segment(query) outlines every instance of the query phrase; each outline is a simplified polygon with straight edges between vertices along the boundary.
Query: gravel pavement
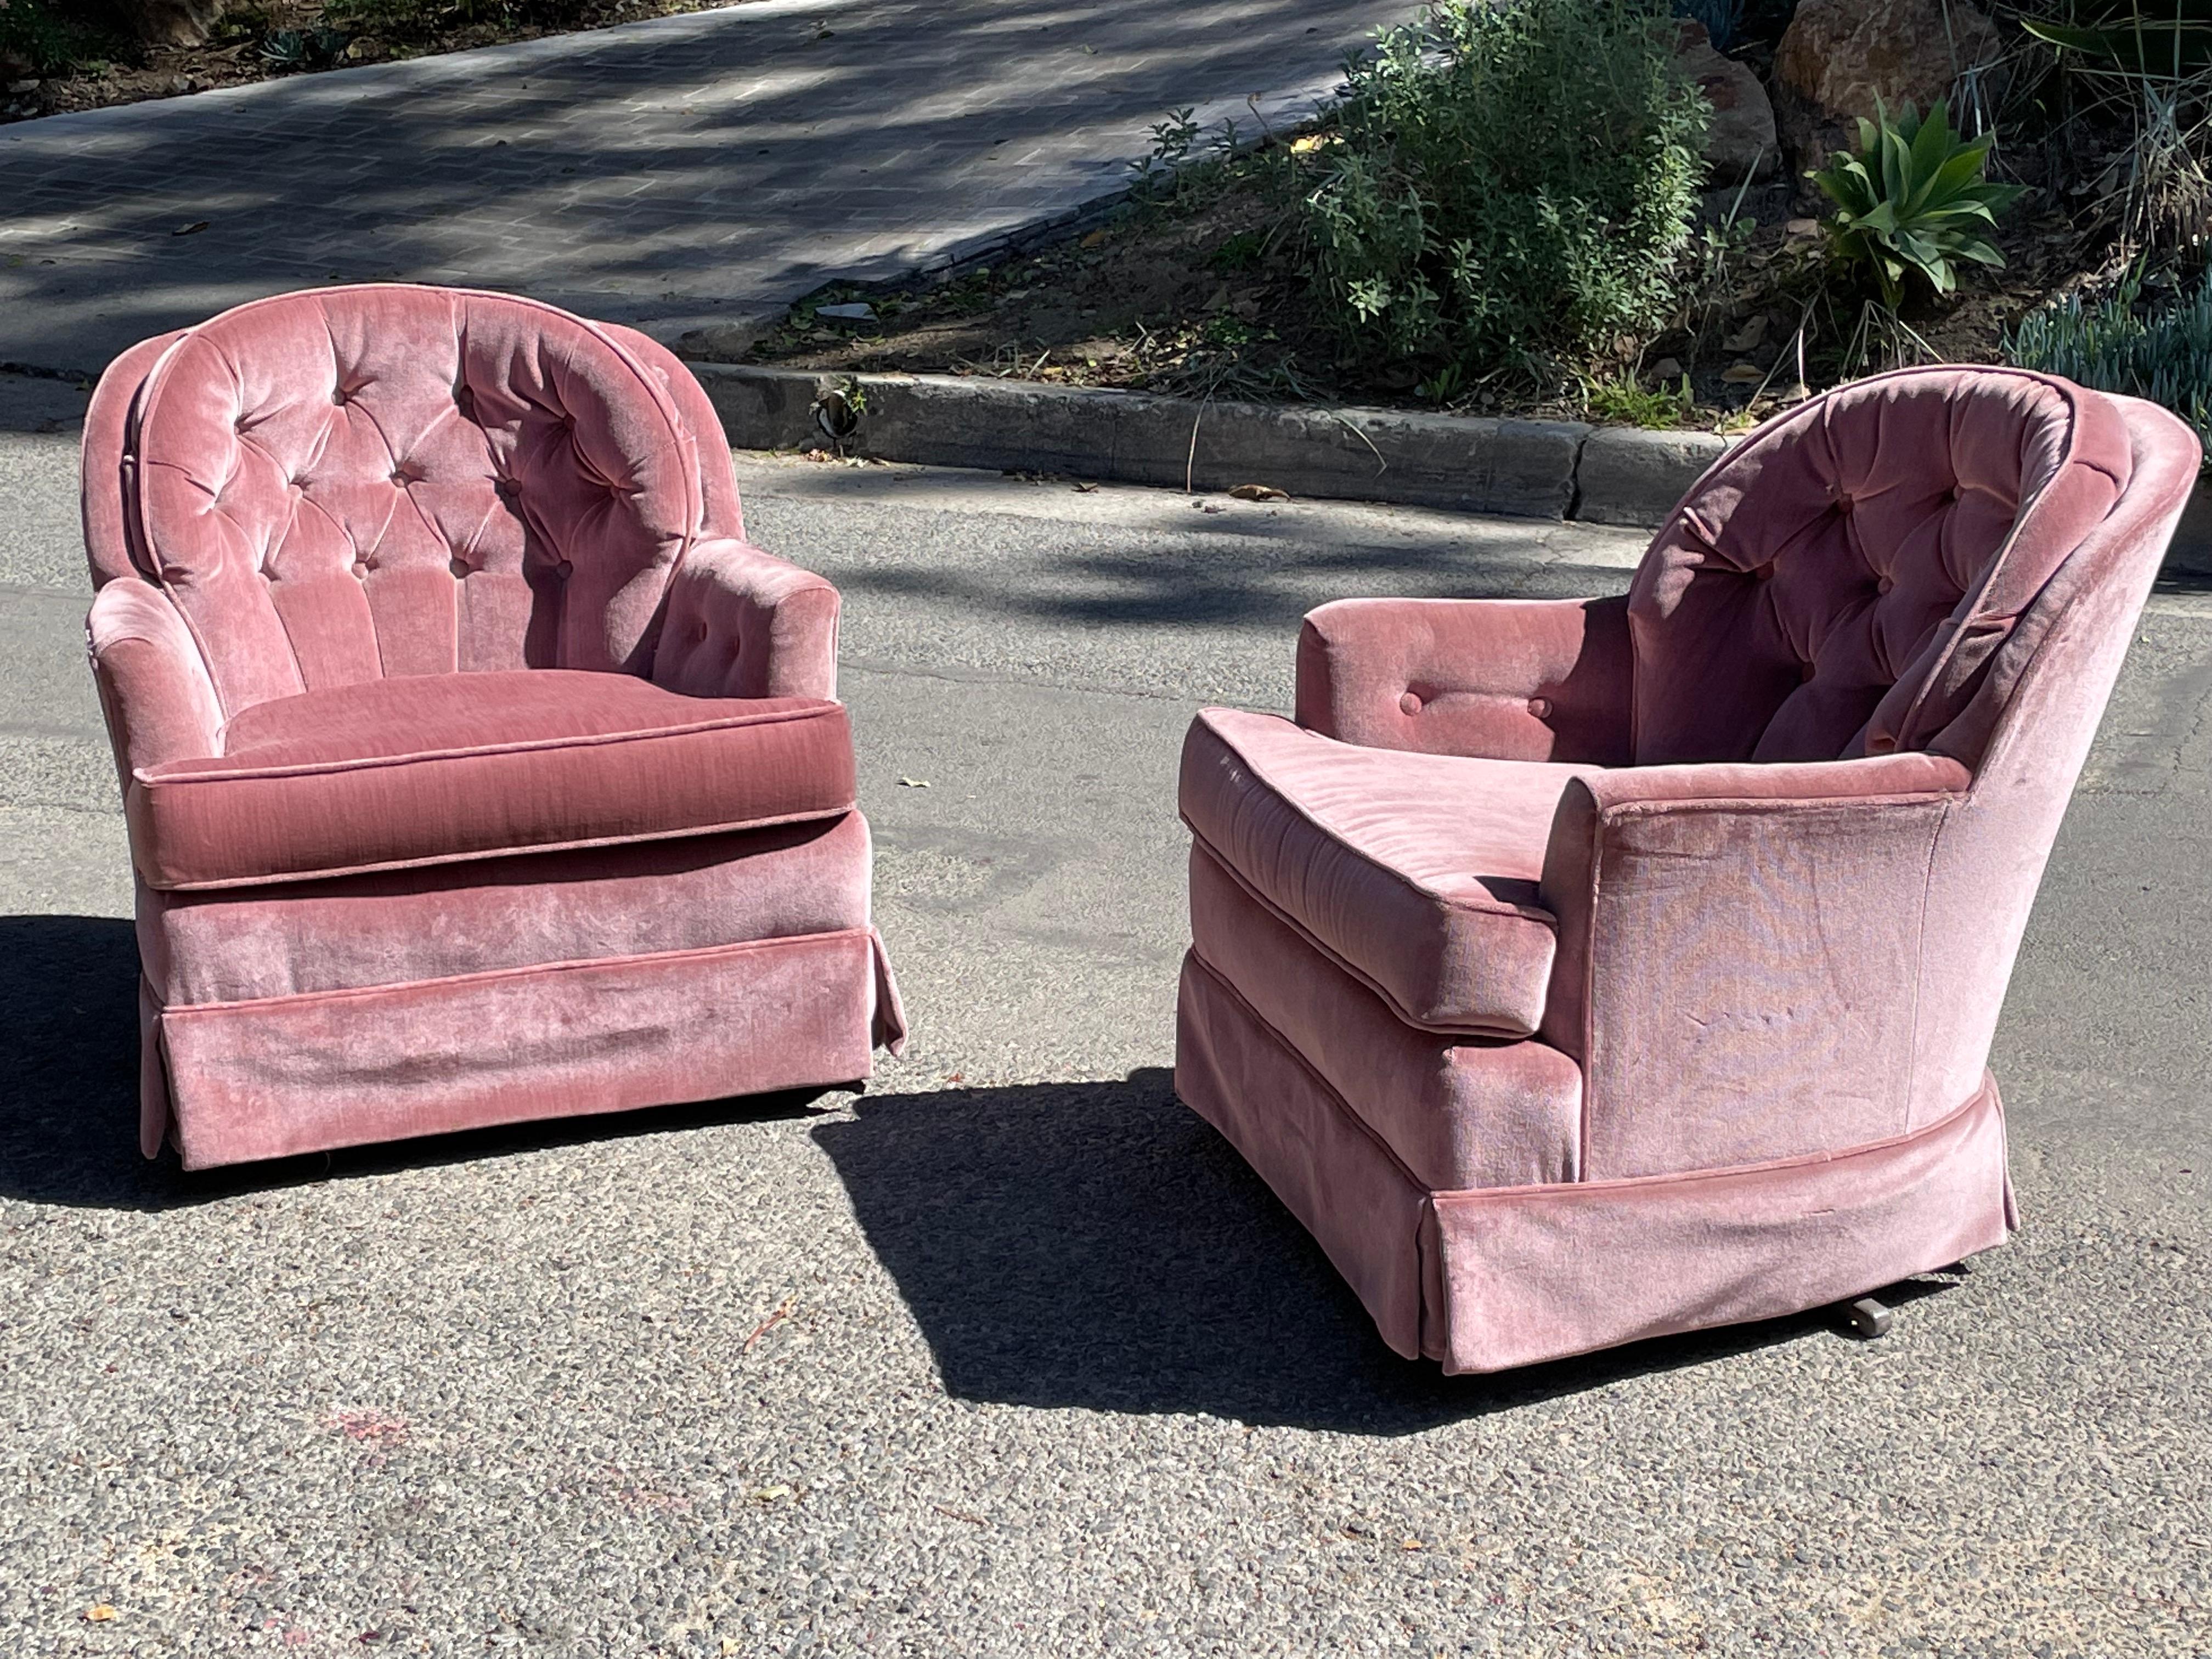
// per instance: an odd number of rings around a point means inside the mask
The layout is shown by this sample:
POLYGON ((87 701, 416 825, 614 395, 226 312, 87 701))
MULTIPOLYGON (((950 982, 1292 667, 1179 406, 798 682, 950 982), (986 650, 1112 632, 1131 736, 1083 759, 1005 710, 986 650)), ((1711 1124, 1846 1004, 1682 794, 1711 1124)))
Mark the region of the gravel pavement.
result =
POLYGON ((917 1035, 867 1095, 733 1103, 467 1136, 189 1177, 135 1153, 133 969, 125 842, 75 629, 82 603, 59 434, 0 440, 0 1006, 12 1038, 0 1093, 0 1645, 10 1653, 1201 1655, 2204 1655, 2212 1642, 2212 1369, 2206 946, 2212 932, 2212 599, 2159 596, 2051 866, 1997 1045, 2027 1230, 2011 1247, 1905 1288, 1894 1334, 1861 1345, 1814 1316, 1661 1342, 1492 1379, 1450 1379, 1389 1355, 1314 1245, 1168 1085, 1184 843, 1172 806, 1177 740, 1201 700, 1285 705, 1297 614, 1340 593, 1617 591, 1636 539, 1598 530, 1345 507, 1250 505, 906 470, 745 465, 753 534, 839 581, 865 802, 879 834, 879 906, 917 1035))

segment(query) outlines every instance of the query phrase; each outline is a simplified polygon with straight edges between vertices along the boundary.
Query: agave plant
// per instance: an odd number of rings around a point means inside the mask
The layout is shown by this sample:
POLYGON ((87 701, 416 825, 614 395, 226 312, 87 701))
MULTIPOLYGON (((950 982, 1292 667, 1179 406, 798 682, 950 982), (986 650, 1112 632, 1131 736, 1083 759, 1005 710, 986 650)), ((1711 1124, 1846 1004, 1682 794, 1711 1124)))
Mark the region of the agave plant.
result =
POLYGON ((1831 246, 1839 261, 1871 272, 1886 307, 1893 313, 1902 301, 1907 275, 1916 272, 1939 294, 1955 289, 1959 261, 2002 267, 2004 257, 1984 234, 2022 192, 2019 186, 1991 183, 1984 176, 1991 138, 1966 139, 1950 126, 1947 100, 1937 100, 1923 118, 1910 103, 1894 119, 1878 104, 1876 120, 1859 119, 1859 149, 1835 155, 1814 180, 1840 210, 1827 225, 1831 246))
POLYGON ((2021 26, 2032 35, 2080 58, 2082 69, 2147 79, 2186 80, 2212 69, 2212 0, 2135 0, 2107 7, 2094 23, 2081 24, 2021 16, 2021 26))
POLYGON ((276 70, 290 70, 326 67, 336 63, 352 38, 342 31, 325 27, 310 29, 287 28, 273 31, 264 38, 258 48, 261 58, 276 70))

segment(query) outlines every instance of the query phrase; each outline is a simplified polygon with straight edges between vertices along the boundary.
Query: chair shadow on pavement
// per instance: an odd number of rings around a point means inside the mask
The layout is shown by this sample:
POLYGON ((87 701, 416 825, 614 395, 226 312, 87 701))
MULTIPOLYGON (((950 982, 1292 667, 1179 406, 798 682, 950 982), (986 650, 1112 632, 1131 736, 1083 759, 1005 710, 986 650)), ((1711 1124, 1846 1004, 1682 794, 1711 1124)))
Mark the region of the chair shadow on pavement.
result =
MULTIPOLYGON (((1670 1338, 1497 1376, 1446 1377, 1432 1362, 1407 1362, 1385 1347, 1364 1310, 1305 1231, 1222 1137, 1174 1097, 1170 1072, 1154 1067, 1115 1082, 975 1089, 861 1100, 854 1116, 819 1124, 812 1133, 836 1164, 869 1242, 910 1304, 952 1396, 1004 1403, 1146 1413, 1202 1413, 1255 1424, 1374 1434, 1402 1434, 1800 1340, 1844 1340, 1826 1312, 1670 1338)), ((1892 1288, 1885 1298, 1901 1302, 1947 1287, 1936 1275, 1892 1288)))
POLYGON ((466 1162, 570 1145, 678 1131, 709 1124, 805 1116, 822 1091, 803 1091, 502 1126, 187 1173, 173 1151, 150 1161, 138 1152, 137 957, 133 926, 128 920, 70 915, 0 915, 0 1012, 7 1066, 0 1074, 0 1198, 66 1206, 155 1212, 193 1206, 246 1193, 466 1162))
MULTIPOLYGON (((845 1185, 865 1236, 906 1298, 955 1397, 1041 1407, 1212 1414, 1244 1422, 1398 1435, 1813 1336, 1831 1328, 1821 1314, 1672 1338, 1492 1377, 1453 1377, 1391 1353, 1317 1246, 1224 1140, 1175 1098, 1168 1071, 1152 1067, 1121 1081, 946 1091, 869 1099, 811 1129, 845 1185)), ((173 1154, 146 1161, 137 1152, 137 952, 131 923, 121 919, 57 915, 0 916, 0 1012, 9 1036, 0 1085, 0 1198, 68 1206, 162 1212, 264 1190, 744 1120, 805 1117, 817 1091, 517 1125, 186 1175, 173 1154)), ((1945 1288, 1931 1275, 1884 1293, 1899 1302, 1945 1288)))

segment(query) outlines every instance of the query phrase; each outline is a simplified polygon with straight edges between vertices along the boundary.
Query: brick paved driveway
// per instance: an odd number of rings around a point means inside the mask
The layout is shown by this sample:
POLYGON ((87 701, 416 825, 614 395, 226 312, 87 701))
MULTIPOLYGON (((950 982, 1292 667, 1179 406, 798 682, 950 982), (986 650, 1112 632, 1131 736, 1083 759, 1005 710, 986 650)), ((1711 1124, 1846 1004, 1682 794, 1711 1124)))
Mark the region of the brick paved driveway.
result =
POLYGON ((264 293, 336 280, 392 277, 506 287, 665 333, 779 305, 838 275, 888 276, 1113 191, 1164 111, 1185 105, 1251 121, 1247 96, 1276 114, 1328 88, 1348 49, 1413 9, 1400 0, 760 0, 726 9, 501 47, 34 121, 0 131, 0 362, 93 371, 135 339, 264 293))

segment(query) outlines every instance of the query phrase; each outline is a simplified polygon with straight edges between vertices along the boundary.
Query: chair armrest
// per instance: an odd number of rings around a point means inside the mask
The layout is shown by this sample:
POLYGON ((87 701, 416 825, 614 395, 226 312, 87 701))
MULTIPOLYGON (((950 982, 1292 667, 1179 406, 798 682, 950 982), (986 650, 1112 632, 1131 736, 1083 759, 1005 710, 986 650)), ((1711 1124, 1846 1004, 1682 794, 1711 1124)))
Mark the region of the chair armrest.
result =
POLYGON ((88 648, 122 783, 127 793, 132 772, 174 761, 216 757, 221 753, 224 721, 218 696, 197 641, 170 599, 160 587, 134 576, 106 580, 94 598, 87 623, 88 648))
MULTIPOLYGON (((1539 891, 1559 923, 1559 944, 1540 1034, 1585 1066, 1585 1178, 1709 1169, 1859 1145, 1908 1129, 1931 869, 1945 826, 1968 799, 1972 775, 1948 756, 1905 752, 1840 762, 1688 765, 1622 769, 1571 781, 1554 818, 1539 891)), ((1961 988, 1929 986, 1929 996, 1955 994, 1961 988)))
POLYGON ((1296 719, 1301 726, 1363 746, 1502 759, 1620 764, 1628 757, 1631 654, 1626 599, 1588 600, 1354 599, 1323 605, 1305 617, 1297 651, 1296 719))
POLYGON ((836 698, 838 592, 825 579, 739 541, 712 538, 693 544, 672 578, 650 676, 653 684, 685 695, 719 697, 799 696, 836 698))

